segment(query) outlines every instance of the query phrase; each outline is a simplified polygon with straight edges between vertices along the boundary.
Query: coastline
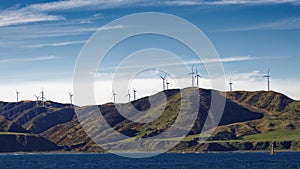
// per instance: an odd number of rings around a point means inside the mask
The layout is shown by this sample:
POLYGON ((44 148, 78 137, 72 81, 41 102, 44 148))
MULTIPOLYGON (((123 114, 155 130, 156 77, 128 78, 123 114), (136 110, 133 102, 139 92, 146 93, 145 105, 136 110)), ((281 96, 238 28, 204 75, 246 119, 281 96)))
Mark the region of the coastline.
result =
MULTIPOLYGON (((87 154, 85 155, 104 154, 112 154, 114 153, 106 152, 87 152, 81 151, 83 152, 75 151, 49 151, 45 152, 1 152, 0 155, 76 155, 87 154)), ((243 150, 239 151, 205 151, 201 152, 195 151, 172 151, 164 152, 161 154, 218 154, 237 153, 270 153, 270 151, 264 150, 258 150, 252 151, 243 150)), ((162 153, 160 152, 143 152, 130 151, 126 152, 119 152, 119 154, 137 154, 142 153, 140 154, 145 154, 162 153)), ((294 150, 276 150, 276 154, 279 153, 300 153, 300 151, 294 150)))

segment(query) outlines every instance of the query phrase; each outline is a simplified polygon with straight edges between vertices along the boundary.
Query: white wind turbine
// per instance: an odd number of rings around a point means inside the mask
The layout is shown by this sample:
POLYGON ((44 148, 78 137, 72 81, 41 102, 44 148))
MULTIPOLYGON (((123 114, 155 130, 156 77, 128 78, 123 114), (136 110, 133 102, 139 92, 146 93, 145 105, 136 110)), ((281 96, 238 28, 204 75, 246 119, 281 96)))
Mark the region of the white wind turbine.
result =
POLYGON ((165 73, 164 75, 160 75, 160 76, 163 81, 163 92, 165 89, 165 82, 167 74, 165 73))
POLYGON ((198 72, 197 66, 196 68, 196 73, 195 77, 196 79, 197 87, 199 87, 199 78, 203 78, 202 77, 198 72))
POLYGON ((233 84, 231 76, 230 78, 230 82, 228 83, 230 88, 230 92, 234 91, 233 90, 232 88, 233 84))
POLYGON ((16 92, 16 97, 18 103, 19 101, 19 93, 20 93, 17 89, 16 92))
POLYGON ((45 102, 46 98, 44 96, 44 92, 42 88, 41 95, 42 107, 46 106, 45 105, 45 102))
POLYGON ((69 92, 68 91, 70 102, 70 106, 74 105, 73 104, 73 94, 72 94, 69 92))
POLYGON ((267 91, 270 91, 270 77, 271 77, 270 73, 270 69, 268 69, 267 74, 263 76, 263 77, 267 79, 267 91))
POLYGON ((192 72, 188 74, 191 75, 192 79, 192 87, 194 87, 194 76, 195 74, 194 69, 194 65, 192 65, 192 72))
POLYGON ((125 97, 129 96, 128 97, 130 103, 131 100, 131 95, 128 89, 128 93, 125 97))
POLYGON ((135 101, 136 99, 136 94, 137 90, 134 88, 133 87, 134 99, 135 101))
POLYGON ((40 106, 39 105, 38 102, 39 104, 39 100, 40 96, 37 96, 36 94, 34 95, 36 98, 36 107, 40 106))
POLYGON ((115 90, 112 90, 112 94, 113 102, 116 103, 116 96, 117 94, 113 91, 115 90))
POLYGON ((170 84, 166 79, 166 83, 167 91, 169 88, 169 84, 170 84))

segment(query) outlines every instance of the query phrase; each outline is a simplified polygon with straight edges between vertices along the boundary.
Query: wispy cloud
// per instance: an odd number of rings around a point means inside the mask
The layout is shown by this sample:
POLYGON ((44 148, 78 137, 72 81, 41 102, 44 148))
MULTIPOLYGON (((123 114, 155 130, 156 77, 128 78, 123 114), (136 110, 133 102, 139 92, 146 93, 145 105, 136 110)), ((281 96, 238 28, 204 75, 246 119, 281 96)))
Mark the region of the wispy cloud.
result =
POLYGON ((176 0, 174 1, 163 1, 160 3, 166 5, 185 6, 193 6, 198 5, 196 6, 203 5, 207 5, 211 6, 224 5, 263 5, 282 4, 290 4, 299 5, 300 3, 300 1, 298 0, 217 0, 213 1, 207 0, 200 0, 202 1, 196 0, 176 0))
MULTIPOLYGON (((267 84, 266 79, 262 78, 265 73, 258 70, 255 70, 251 72, 236 72, 226 75, 227 79, 227 88, 229 91, 229 80, 231 77, 233 84, 233 90, 236 91, 242 90, 251 91, 266 90, 267 88, 267 84)), ((283 78, 285 79, 273 78, 271 76, 271 90, 275 91, 280 92, 294 99, 300 99, 300 91, 296 88, 300 85, 300 81, 299 79, 295 79, 283 78)))
MULTIPOLYGON (((153 58, 148 59, 150 60, 141 60, 143 61, 136 60, 133 62, 129 62, 121 67, 109 66, 111 67, 103 67, 101 71, 109 72, 115 71, 117 69, 121 70, 120 73, 121 71, 124 75, 123 76, 127 78, 128 72, 129 74, 131 73, 137 69, 152 68, 162 68, 162 67, 171 69, 172 70, 173 70, 179 67, 177 66, 188 65, 195 65, 200 64, 198 65, 216 63, 218 62, 223 63, 238 62, 256 60, 260 59, 262 58, 247 56, 233 56, 235 57, 230 57, 215 59, 211 59, 201 60, 197 59, 189 60, 185 60, 184 62, 180 62, 177 60, 169 59, 163 60, 163 58, 158 57, 153 59, 153 58)), ((102 72, 99 75, 97 71, 97 76, 103 78, 107 77, 111 77, 111 74, 104 73, 102 72)), ((94 76, 95 72, 91 72, 90 75, 94 76)))
POLYGON ((49 60, 57 59, 57 57, 55 56, 49 55, 51 56, 46 56, 32 57, 14 58, 0 59, 0 63, 17 63, 32 62, 42 61, 49 60))
POLYGON ((17 25, 21 24, 38 22, 47 21, 54 21, 66 19, 64 17, 56 15, 48 14, 54 11, 58 11, 74 9, 78 8, 87 10, 96 9, 101 9, 119 7, 124 7, 129 5, 133 5, 140 1, 114 0, 109 1, 105 0, 63 0, 61 1, 57 1, 45 3, 40 3, 32 4, 28 6, 22 8, 16 9, 7 9, 0 12, 0 26, 4 26, 17 25))
POLYGON ((209 59, 203 60, 203 63, 212 63, 221 62, 223 63, 232 62, 247 61, 261 59, 257 57, 245 56, 233 56, 235 57, 230 57, 215 59, 209 59))
POLYGON ((239 73, 232 73, 226 77, 230 77, 228 79, 232 78, 230 79, 234 80, 249 80, 254 79, 258 77, 260 78, 263 77, 264 73, 262 73, 262 72, 258 70, 255 70, 251 72, 239 73))
POLYGON ((221 31, 245 31, 262 30, 291 30, 300 29, 300 18, 287 18, 289 19, 285 19, 272 22, 258 24, 246 26, 236 28, 228 29, 224 29, 221 31))
MULTIPOLYGON (((73 38, 77 38, 82 35, 88 35, 87 37, 97 30, 100 25, 98 26, 85 25, 73 23, 71 24, 64 25, 64 23, 39 23, 41 24, 27 25, 20 25, 16 27, 0 27, 0 46, 16 46, 16 44, 19 44, 19 46, 24 46, 26 47, 31 46, 35 47, 34 46, 37 41, 36 40, 31 43, 32 39, 40 38, 38 39, 40 39, 56 37, 64 37, 77 35, 73 38)), ((59 41, 62 41, 66 39, 67 38, 64 38, 59 41)), ((47 44, 45 45, 51 45, 49 44, 51 43, 47 44)), ((59 45, 63 45, 61 44, 56 44, 59 45)), ((83 39, 86 37, 82 37, 83 39)), ((72 40, 67 40, 70 41, 72 40)))
POLYGON ((149 6, 157 6, 161 5, 170 6, 187 6, 208 5, 261 5, 266 4, 264 5, 273 4, 289 4, 300 5, 300 0, 213 0, 215 1, 207 0, 163 0, 159 2, 152 0, 109 0, 111 1, 105 0, 78 0, 74 1, 70 0, 62 0, 64 1, 59 1, 46 3, 42 3, 30 5, 28 8, 33 10, 44 11, 50 11, 67 10, 77 8, 81 8, 90 7, 96 9, 116 8, 123 7, 149 6))
MULTIPOLYGON (((247 61, 260 59, 260 58, 248 56, 234 56, 232 57, 221 58, 215 59, 208 59, 198 60, 200 59, 194 60, 190 60, 183 62, 186 64, 192 65, 193 64, 201 64, 216 63, 218 62, 223 63, 234 62, 247 61)), ((182 63, 180 62, 174 62, 162 63, 160 62, 162 61, 158 60, 156 65, 151 65, 152 67, 161 66, 175 66, 182 65, 182 63)), ((136 66, 134 67, 142 67, 146 66, 145 64, 141 64, 137 65, 134 63, 132 64, 136 66)), ((147 64, 147 61, 143 62, 147 64)), ((128 68, 130 68, 129 66, 128 68)))
POLYGON ((109 0, 111 1, 105 0, 63 0, 57 1, 44 3, 40 3, 32 4, 22 8, 14 9, 7 9, 0 12, 0 26, 5 26, 22 24, 46 21, 53 21, 65 19, 64 17, 56 15, 50 13, 54 11, 59 11, 75 9, 85 10, 119 8, 133 7, 166 6, 211 6, 234 5, 260 5, 281 4, 285 4, 300 5, 300 0, 217 0, 213 1, 207 0, 174 0, 176 1, 166 0, 158 2, 151 0, 109 0))
POLYGON ((67 10, 71 9, 80 8, 90 7, 100 9, 110 8, 117 7, 125 6, 131 4, 138 4, 144 2, 141 0, 62 0, 60 1, 51 2, 45 3, 40 3, 31 5, 27 8, 34 10, 43 11, 52 11, 67 10))
POLYGON ((111 26, 104 26, 99 29, 100 30, 104 31, 107 30, 120 29, 126 28, 126 26, 124 25, 115 25, 111 26))
POLYGON ((53 21, 65 19, 65 18, 61 16, 51 15, 41 12, 37 11, 29 10, 26 8, 20 8, 22 9, 12 10, 4 10, 0 12, 0 26, 6 26, 23 24, 30 23, 46 21, 53 21))
POLYGON ((49 47, 54 47, 65 46, 69 45, 82 44, 86 42, 85 40, 81 41, 70 41, 64 42, 52 43, 38 44, 34 45, 30 45, 27 47, 34 48, 49 47))

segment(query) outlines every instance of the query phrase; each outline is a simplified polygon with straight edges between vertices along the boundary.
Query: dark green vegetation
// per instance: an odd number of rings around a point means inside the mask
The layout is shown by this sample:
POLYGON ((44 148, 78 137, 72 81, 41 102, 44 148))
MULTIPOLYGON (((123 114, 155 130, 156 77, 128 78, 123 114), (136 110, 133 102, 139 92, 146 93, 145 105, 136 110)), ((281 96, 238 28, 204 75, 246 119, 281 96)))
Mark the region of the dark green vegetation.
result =
MULTIPOLYGON (((215 118, 212 111, 208 117, 208 111, 210 107, 211 94, 211 90, 198 89, 201 97, 198 114, 196 121, 189 132, 188 136, 171 151, 225 151, 248 150, 267 150, 272 142, 276 142, 276 148, 283 150, 300 150, 300 102, 291 99, 281 94, 272 91, 268 92, 261 91, 253 92, 239 91, 226 93, 226 106, 219 125, 210 137, 200 133, 207 118, 215 118), (207 139, 206 143, 198 142, 200 135, 200 140, 207 139)), ((50 151, 59 149, 62 151, 76 151, 101 152, 104 150, 95 144, 85 133, 77 119, 74 109, 67 104, 61 104, 53 102, 47 102, 46 107, 37 107, 36 102, 30 101, 23 101, 15 103, 0 102, 0 151, 50 151), (18 148, 18 142, 28 148, 18 148), (39 144, 39 148, 35 147, 39 144)), ((155 136, 165 131, 173 124, 177 117, 181 105, 188 105, 181 110, 184 111, 194 111, 198 109, 192 103, 196 89, 188 88, 184 89, 188 94, 181 97, 181 91, 176 89, 163 91, 167 98, 166 106, 161 100, 161 93, 148 97, 142 98, 132 102, 132 103, 137 110, 146 111, 139 119, 146 119, 156 115, 160 110, 164 110, 158 119, 146 124, 133 122, 126 119, 118 113, 114 104, 110 103, 98 106, 109 125, 119 132, 130 137, 143 138, 155 136), (152 105, 150 107, 149 99, 153 100, 152 105)), ((82 112, 86 121, 91 127, 86 130, 92 130, 94 135, 113 142, 115 138, 113 134, 109 135, 103 135, 111 130, 104 128, 97 130, 91 126, 97 122, 93 116, 91 106, 75 107, 82 112)), ((129 104, 118 104, 119 109, 130 112, 132 118, 138 113, 131 109, 129 104)), ((153 144, 158 148, 163 145, 157 144, 153 144)), ((224 97, 225 93, 219 93, 220 96, 224 97)), ((177 131, 179 132, 186 129, 182 128, 177 131)), ((176 138, 167 138, 171 141, 176 138)))
POLYGON ((19 125, 11 121, 7 120, 4 116, 0 115, 0 152, 14 152, 35 151, 37 152, 42 151, 49 151, 60 150, 61 148, 54 143, 38 135, 30 133, 28 130, 26 130, 19 125))

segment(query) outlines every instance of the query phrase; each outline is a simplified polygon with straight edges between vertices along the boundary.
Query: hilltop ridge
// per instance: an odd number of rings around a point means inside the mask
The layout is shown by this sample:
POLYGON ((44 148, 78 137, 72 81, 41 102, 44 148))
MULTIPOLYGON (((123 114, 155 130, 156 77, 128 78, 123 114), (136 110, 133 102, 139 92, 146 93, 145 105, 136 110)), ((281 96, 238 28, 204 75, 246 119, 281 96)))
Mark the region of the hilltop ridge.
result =
MULTIPOLYGON (((212 151, 211 144, 217 144, 227 151, 238 150, 247 142, 262 141, 265 146, 260 147, 251 146, 257 149, 267 149, 270 142, 278 140, 276 134, 290 133, 286 140, 278 139, 281 141, 291 141, 289 146, 282 149, 295 149, 292 143, 297 145, 300 137, 297 133, 300 128, 300 121, 299 117, 300 103, 282 94, 272 91, 268 92, 264 91, 249 92, 245 91, 236 91, 226 93, 226 103, 223 115, 220 121, 219 126, 205 144, 201 146, 197 142, 210 108, 211 94, 212 90, 204 89, 199 89, 200 99, 200 103, 197 118, 187 137, 172 151, 212 151)), ((46 107, 37 107, 35 101, 24 101, 16 103, 0 102, 0 114, 22 128, 27 132, 37 134, 54 143, 69 150, 76 151, 84 151, 101 152, 105 150, 99 147, 90 139, 82 128, 72 107, 68 104, 62 104, 49 101, 46 102, 46 107)), ((145 138, 154 136, 166 130, 172 125, 178 114, 181 102, 187 102, 191 97, 192 93, 187 96, 181 97, 181 90, 192 90, 189 88, 180 90, 178 89, 173 89, 160 92, 152 96, 141 98, 130 103, 139 111, 147 111, 147 113, 139 118, 145 118, 160 109, 166 104, 166 108, 159 118, 149 123, 137 123, 126 119, 116 110, 115 106, 134 114, 134 111, 129 108, 129 103, 116 104, 108 103, 98 106, 109 125, 117 131, 127 136, 139 138, 145 138), (166 103, 160 102, 160 94, 164 94, 167 99, 166 103), (150 106, 149 98, 155 101, 150 106)), ((77 107, 86 117, 92 119, 90 106, 77 107)), ((103 135, 105 131, 95 131, 98 136, 103 135)), ((110 140, 114 136, 108 135, 105 139, 110 140)), ((220 97, 225 97, 223 92, 219 92, 220 97)), ((91 127, 94 123, 90 122, 91 127)))

